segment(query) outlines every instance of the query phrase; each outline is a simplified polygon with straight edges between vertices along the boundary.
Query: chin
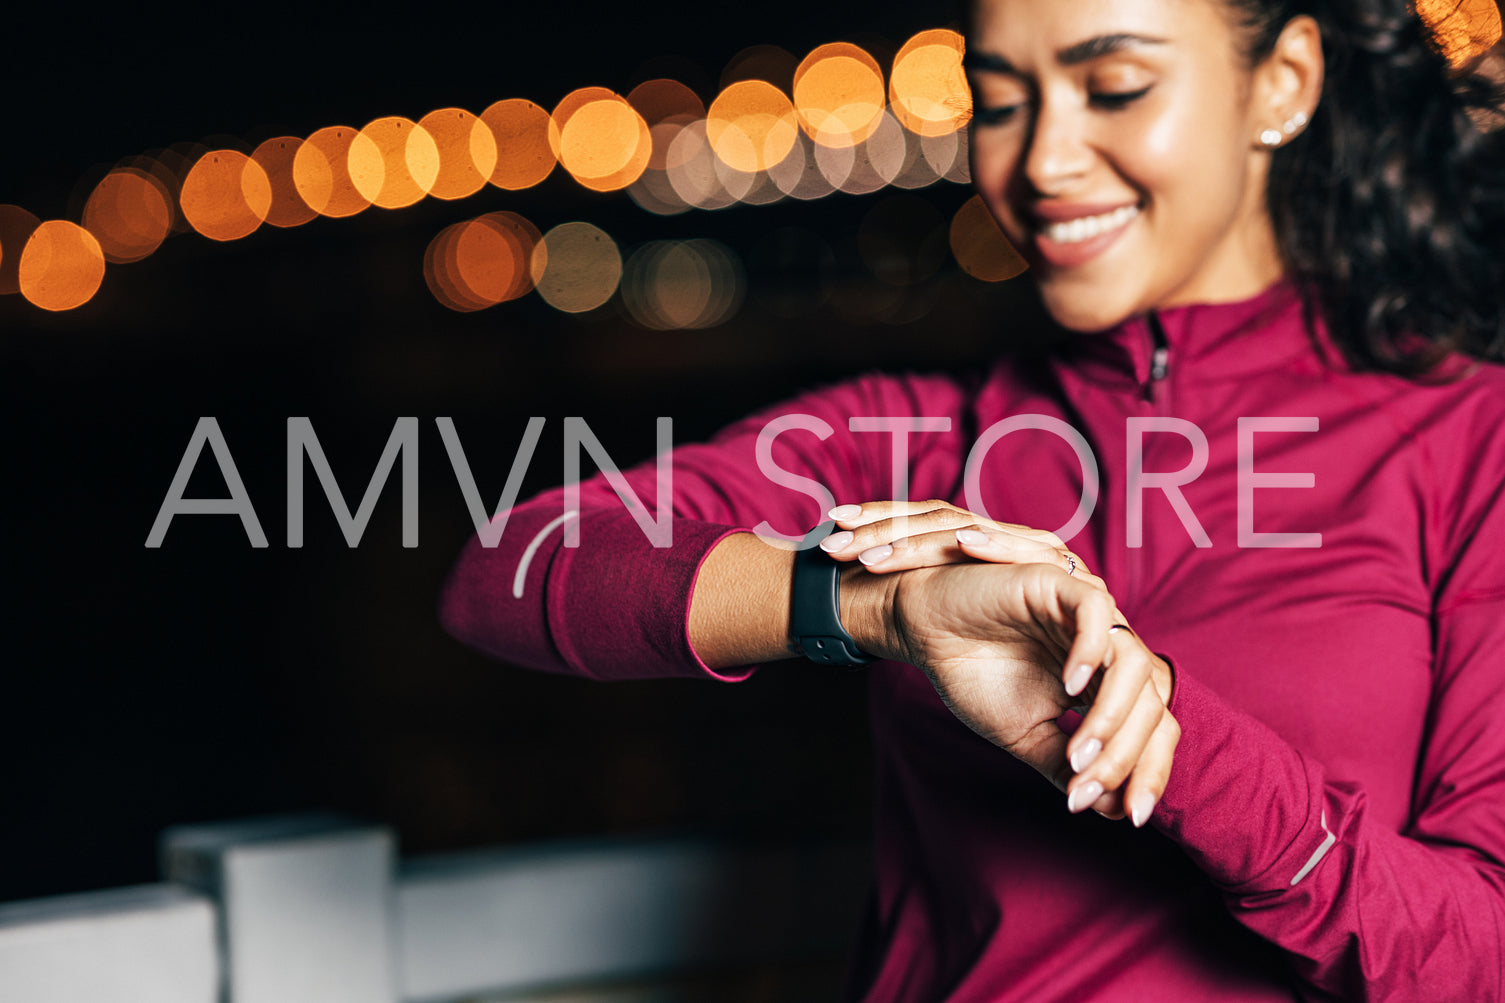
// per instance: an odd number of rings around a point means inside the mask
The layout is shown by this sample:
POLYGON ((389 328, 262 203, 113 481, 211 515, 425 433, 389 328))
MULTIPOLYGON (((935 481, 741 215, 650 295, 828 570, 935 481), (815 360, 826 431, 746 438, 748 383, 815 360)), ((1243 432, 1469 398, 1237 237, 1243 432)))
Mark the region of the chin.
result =
POLYGON ((1116 295, 1101 283, 1076 283, 1051 280, 1037 283, 1041 303, 1058 325, 1069 330, 1079 332, 1097 332, 1113 327, 1129 317, 1136 310, 1133 301, 1125 295, 1116 295))

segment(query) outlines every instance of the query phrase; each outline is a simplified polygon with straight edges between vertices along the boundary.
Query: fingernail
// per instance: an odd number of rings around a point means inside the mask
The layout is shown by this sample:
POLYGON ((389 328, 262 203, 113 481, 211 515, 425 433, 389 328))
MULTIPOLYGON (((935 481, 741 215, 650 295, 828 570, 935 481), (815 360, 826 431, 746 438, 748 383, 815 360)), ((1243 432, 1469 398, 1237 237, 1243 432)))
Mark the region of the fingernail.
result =
POLYGON ((1092 780, 1078 787, 1068 797, 1068 810, 1072 813, 1079 813, 1094 804, 1103 794, 1103 787, 1098 781, 1092 780))
POLYGON ((893 554, 893 546, 884 544, 864 551, 858 555, 858 559, 865 565, 870 566, 886 559, 893 554))
POLYGON ((839 521, 855 518, 861 514, 861 506, 853 504, 845 504, 832 508, 828 513, 828 518, 839 521))
POLYGON ((971 545, 986 545, 989 541, 989 537, 984 533, 980 531, 971 529, 961 529, 956 531, 956 537, 959 543, 971 545))
POLYGON ((1063 681, 1066 693, 1071 696, 1076 696, 1084 690, 1093 672, 1093 666, 1085 664, 1081 664, 1074 668, 1063 681))
POLYGON ((830 535, 819 543, 820 548, 829 553, 839 550, 849 545, 854 540, 854 534, 849 531, 842 531, 830 535))
POLYGON ((1141 827, 1147 822, 1157 802, 1156 796, 1146 791, 1138 791, 1130 800, 1130 814, 1132 823, 1136 828, 1141 827))
POLYGON ((1088 740, 1069 758, 1073 771, 1079 773, 1087 768, 1096 758, 1102 748, 1102 743, 1095 737, 1088 740))

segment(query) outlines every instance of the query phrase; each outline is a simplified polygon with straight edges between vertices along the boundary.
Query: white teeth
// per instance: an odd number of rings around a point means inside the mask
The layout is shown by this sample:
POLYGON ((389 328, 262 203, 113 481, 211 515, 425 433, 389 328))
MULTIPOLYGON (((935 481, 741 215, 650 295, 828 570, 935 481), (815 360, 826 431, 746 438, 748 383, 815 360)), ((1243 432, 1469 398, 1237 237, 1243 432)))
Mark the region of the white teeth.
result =
POLYGON ((1120 227, 1138 214, 1139 208, 1135 205, 1128 205, 1097 216, 1081 217, 1069 221, 1046 224, 1042 231, 1052 242, 1065 244, 1079 242, 1120 227))

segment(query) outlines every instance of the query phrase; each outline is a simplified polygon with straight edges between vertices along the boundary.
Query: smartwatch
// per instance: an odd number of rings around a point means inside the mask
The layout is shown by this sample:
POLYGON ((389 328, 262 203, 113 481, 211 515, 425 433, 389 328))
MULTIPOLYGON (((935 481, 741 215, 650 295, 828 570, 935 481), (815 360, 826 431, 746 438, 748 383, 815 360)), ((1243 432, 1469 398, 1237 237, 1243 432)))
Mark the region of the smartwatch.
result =
POLYGON ((805 656, 816 663, 856 667, 868 664, 878 659, 861 651, 840 622, 839 585, 843 565, 832 558, 816 545, 834 529, 835 522, 829 521, 818 526, 804 538, 795 559, 791 596, 791 635, 805 656))

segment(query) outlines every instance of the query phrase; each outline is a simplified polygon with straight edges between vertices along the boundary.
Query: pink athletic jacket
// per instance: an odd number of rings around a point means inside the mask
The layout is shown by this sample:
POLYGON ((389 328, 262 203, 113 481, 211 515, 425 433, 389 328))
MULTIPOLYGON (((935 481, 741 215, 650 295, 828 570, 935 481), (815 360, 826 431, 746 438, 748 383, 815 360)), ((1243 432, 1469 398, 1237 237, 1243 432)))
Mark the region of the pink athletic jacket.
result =
POLYGON ((1054 530, 1091 511, 1068 544, 1106 582, 1140 636, 1177 667, 1172 710, 1184 730, 1166 793, 1143 831, 1089 813, 1070 815, 1054 786, 956 721, 916 667, 883 661, 868 668, 876 760, 876 871, 848 999, 972 1003, 1071 1001, 1496 1000, 1505 998, 1505 586, 1505 368, 1480 365, 1439 386, 1343 371, 1311 345, 1292 286, 1283 280, 1246 302, 1178 307, 1140 316, 1034 362, 1006 359, 971 384, 933 376, 869 376, 809 393, 672 452, 673 545, 656 549, 641 526, 656 506, 653 464, 626 473, 644 508, 634 515, 601 476, 582 486, 577 548, 565 547, 561 490, 514 507, 494 550, 470 541, 441 600, 442 619, 455 636, 510 663, 600 679, 687 676, 736 681, 756 670, 711 671, 687 643, 687 604, 702 557, 727 533, 763 524, 794 537, 820 521, 826 504, 892 498, 896 440, 906 445, 910 498, 943 498, 1003 520, 1054 530), (851 430, 851 418, 949 418, 949 428, 908 434, 851 430), (776 435, 763 431, 772 419, 795 414, 817 419, 776 435))

